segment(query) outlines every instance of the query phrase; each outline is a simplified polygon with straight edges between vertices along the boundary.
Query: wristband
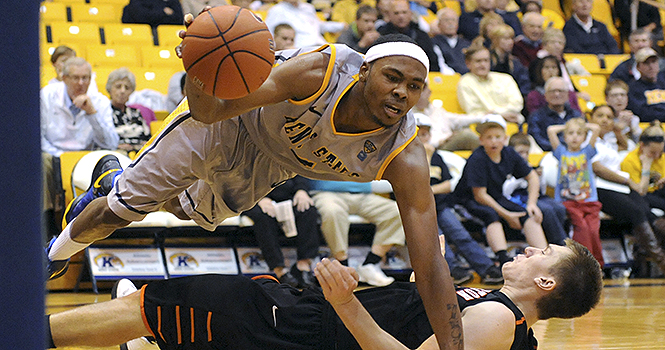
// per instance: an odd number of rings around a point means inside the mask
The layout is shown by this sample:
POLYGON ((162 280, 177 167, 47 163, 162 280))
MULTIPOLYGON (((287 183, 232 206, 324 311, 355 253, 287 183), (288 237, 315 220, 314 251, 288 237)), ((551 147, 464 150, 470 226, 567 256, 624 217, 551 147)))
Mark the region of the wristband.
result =
POLYGON ((644 176, 648 176, 650 175, 650 171, 642 171, 641 175, 644 176))

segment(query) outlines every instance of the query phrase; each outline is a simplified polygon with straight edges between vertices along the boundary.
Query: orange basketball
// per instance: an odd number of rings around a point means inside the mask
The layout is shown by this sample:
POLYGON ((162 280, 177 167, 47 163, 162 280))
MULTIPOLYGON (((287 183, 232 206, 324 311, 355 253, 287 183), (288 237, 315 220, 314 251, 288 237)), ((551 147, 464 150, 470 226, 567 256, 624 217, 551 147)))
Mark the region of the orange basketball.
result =
POLYGON ((183 64, 188 75, 204 92, 222 99, 235 99, 245 96, 254 91, 266 80, 272 68, 274 60, 274 46, 273 39, 265 23, 249 10, 235 6, 228 5, 216 7, 199 15, 187 29, 186 35, 182 43, 182 56, 183 64))

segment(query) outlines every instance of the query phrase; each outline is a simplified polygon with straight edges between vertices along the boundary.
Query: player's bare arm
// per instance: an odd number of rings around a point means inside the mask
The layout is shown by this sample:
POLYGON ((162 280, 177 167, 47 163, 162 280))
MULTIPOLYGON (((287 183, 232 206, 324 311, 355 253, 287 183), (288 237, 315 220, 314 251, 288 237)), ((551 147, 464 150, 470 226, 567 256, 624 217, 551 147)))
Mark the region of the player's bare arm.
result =
POLYGON ((290 59, 273 68, 268 78, 256 91, 242 98, 230 100, 223 100, 205 93, 188 78, 186 82, 186 92, 191 113, 193 118, 204 123, 212 123, 231 118, 260 107, 276 103, 290 99, 295 100, 303 100, 317 92, 323 83, 326 70, 330 60, 330 55, 318 52, 311 52, 290 59))
POLYGON ((514 339, 515 327, 515 315, 504 305, 497 302, 487 302, 465 308, 463 313, 465 342, 464 347, 465 350, 507 350, 511 348, 514 339))
POLYGON ((416 283, 433 330, 439 340, 439 349, 464 349, 461 318, 452 279, 447 265, 441 253, 439 244, 435 204, 429 183, 429 168, 424 147, 417 137, 397 156, 393 159, 384 172, 383 178, 389 181, 392 185, 401 216, 412 266, 416 275, 416 283))
MULTIPOLYGON (((353 269, 342 265, 337 261, 323 259, 316 267, 315 272, 327 301, 331 304, 340 318, 359 344, 363 350, 385 350, 396 349, 400 350, 408 348, 380 327, 353 293, 358 284, 358 277, 353 269)), ((438 349, 434 336, 432 336, 417 349, 422 350, 431 350, 438 349)))

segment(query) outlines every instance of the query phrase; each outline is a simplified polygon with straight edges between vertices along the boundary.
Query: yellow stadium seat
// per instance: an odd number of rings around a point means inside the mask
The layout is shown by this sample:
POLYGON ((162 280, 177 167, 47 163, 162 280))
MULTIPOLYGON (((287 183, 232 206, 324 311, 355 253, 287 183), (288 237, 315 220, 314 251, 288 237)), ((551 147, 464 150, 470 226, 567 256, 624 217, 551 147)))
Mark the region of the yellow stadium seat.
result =
POLYGON ((109 97, 109 95, 106 89, 106 84, 108 79, 108 75, 114 70, 121 68, 116 66, 98 66, 93 69, 94 75, 95 73, 96 79, 95 79, 98 89, 98 91, 109 97))
POLYGON ((624 61, 630 58, 630 54, 616 54, 614 55, 605 55, 605 66, 607 71, 611 74, 618 65, 624 61))
POLYGON ((99 27, 95 24, 82 22, 78 23, 58 22, 52 22, 50 26, 52 38, 52 43, 70 44, 70 43, 86 45, 89 44, 100 44, 101 42, 99 31, 99 27))
POLYGON ((595 103, 596 105, 605 103, 605 97, 604 92, 607 82, 606 77, 601 75, 582 76, 578 76, 572 75, 571 79, 573 83, 578 90, 588 93, 591 97, 591 102, 595 103))
POLYGON ((571 62, 578 60, 586 70, 592 74, 600 72, 600 64, 598 58, 595 54, 586 54, 568 53, 564 53, 563 56, 566 61, 571 62))
MULTIPOLYGON (((40 48, 40 52, 41 64, 45 66, 50 66, 50 69, 53 70, 52 64, 50 60, 52 55, 54 51, 60 44, 50 43, 41 43, 40 48)), ((76 53, 76 57, 81 57, 87 59, 86 51, 84 46, 76 44, 69 44, 65 45, 73 49, 76 53)))
POLYGON ((256 10, 258 11, 253 11, 258 17, 265 21, 265 20, 267 16, 267 11, 260 11, 256 10))
POLYGON ((642 130, 643 130, 650 126, 650 123, 648 122, 640 122, 639 125, 642 130))
POLYGON ((110 4, 126 6, 129 2, 129 0, 90 0, 90 3, 93 4, 110 4))
POLYGON ((141 48, 142 66, 145 67, 177 67, 181 69, 183 68, 182 60, 176 55, 173 47, 163 47, 147 46, 141 48))
POLYGON ((454 0, 445 0, 443 1, 446 8, 450 8, 454 10, 455 10, 458 15, 461 15, 461 8, 460 1, 454 0))
POLYGON ((114 66, 118 68, 125 66, 135 66, 140 65, 140 58, 139 51, 134 46, 124 45, 89 45, 87 48, 87 59, 93 67, 106 66, 114 66))
POLYGON ((541 9, 541 15, 545 16, 545 20, 543 23, 543 28, 545 29, 550 26, 554 28, 562 30, 565 24, 565 20, 559 12, 545 8, 541 9))
POLYGON ((159 133, 161 130, 164 124, 164 120, 155 120, 150 123, 150 127, 151 135, 155 135, 159 133))
POLYGON ((609 32, 615 39, 619 43, 621 42, 620 35, 615 25, 614 18, 612 14, 612 7, 607 0, 594 0, 591 15, 592 13, 592 18, 606 25, 609 32))
POLYGON ((49 63, 43 62, 40 66, 40 87, 43 87, 47 85, 52 79, 56 78, 56 74, 55 70, 51 64, 49 63))
POLYGON ((171 77, 174 73, 182 70, 182 67, 178 68, 162 68, 152 67, 148 68, 138 67, 128 67, 136 76, 137 90, 148 89, 155 90, 166 95, 168 91, 168 84, 171 77))
POLYGON ((428 85, 432 92, 430 99, 430 101, 438 100, 442 101, 444 107, 447 111, 455 113, 464 113, 458 101, 456 92, 457 88, 457 84, 461 76, 460 74, 446 75, 436 72, 430 72, 428 76, 428 85))
POLYGON ((168 117, 170 113, 167 111, 154 111, 156 119, 161 121, 165 120, 168 117))
POLYGON ((170 46, 174 47, 180 44, 182 40, 178 35, 179 31, 185 29, 184 24, 183 26, 177 25, 159 25, 157 28, 157 34, 158 38, 159 46, 170 46))
POLYGON ((40 20, 44 23, 50 23, 54 21, 67 21, 67 14, 66 5, 62 3, 48 2, 42 2, 40 6, 40 20))
POLYGON ((529 157, 528 161, 531 166, 535 167, 539 165, 542 159, 548 152, 545 152, 541 153, 530 153, 528 157, 529 157))
POLYGON ((469 159, 468 158, 472 153, 474 151, 466 150, 457 150, 459 151, 454 151, 453 153, 465 159, 469 159))
POLYGON ((542 5, 543 9, 547 9, 553 11, 565 19, 566 17, 563 10, 562 11, 561 5, 559 0, 543 0, 542 5))
POLYGON ((116 12, 114 5, 107 4, 91 5, 82 3, 84 4, 71 4, 70 6, 73 22, 81 22, 104 23, 114 23, 119 22, 120 17, 116 12))
POLYGON ((84 0, 53 0, 53 2, 62 3, 68 6, 72 4, 83 4, 87 2, 84 0))
POLYGON ((110 44, 133 45, 138 47, 153 46, 154 40, 153 42, 152 28, 147 24, 135 24, 113 23, 108 23, 103 26, 106 44, 110 44))

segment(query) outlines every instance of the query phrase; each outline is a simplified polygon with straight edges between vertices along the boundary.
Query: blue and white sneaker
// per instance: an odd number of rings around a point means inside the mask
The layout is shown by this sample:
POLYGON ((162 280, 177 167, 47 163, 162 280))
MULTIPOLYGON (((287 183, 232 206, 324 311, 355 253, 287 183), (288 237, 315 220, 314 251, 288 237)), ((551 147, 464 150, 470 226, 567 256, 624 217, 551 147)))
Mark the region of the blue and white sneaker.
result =
MULTIPOLYGON (((120 350, 137 350, 158 349, 156 342, 153 337, 142 337, 135 339, 131 340, 126 343, 120 345, 120 350)), ((128 279, 121 279, 115 283, 112 289, 111 294, 111 298, 114 299, 126 296, 131 294, 137 291, 136 286, 128 279)))
POLYGON ((58 278, 65 274, 67 271, 70 259, 60 260, 56 260, 52 261, 48 259, 48 255, 57 237, 53 237, 50 241, 47 248, 45 249, 46 253, 47 261, 47 280, 50 280, 58 278))
POLYGON ((118 159, 115 155, 109 154, 99 159, 93 170, 90 185, 87 190, 72 200, 67 207, 63 216, 63 228, 81 213, 90 202, 94 199, 108 195, 113 187, 115 177, 121 174, 123 170, 118 159))

